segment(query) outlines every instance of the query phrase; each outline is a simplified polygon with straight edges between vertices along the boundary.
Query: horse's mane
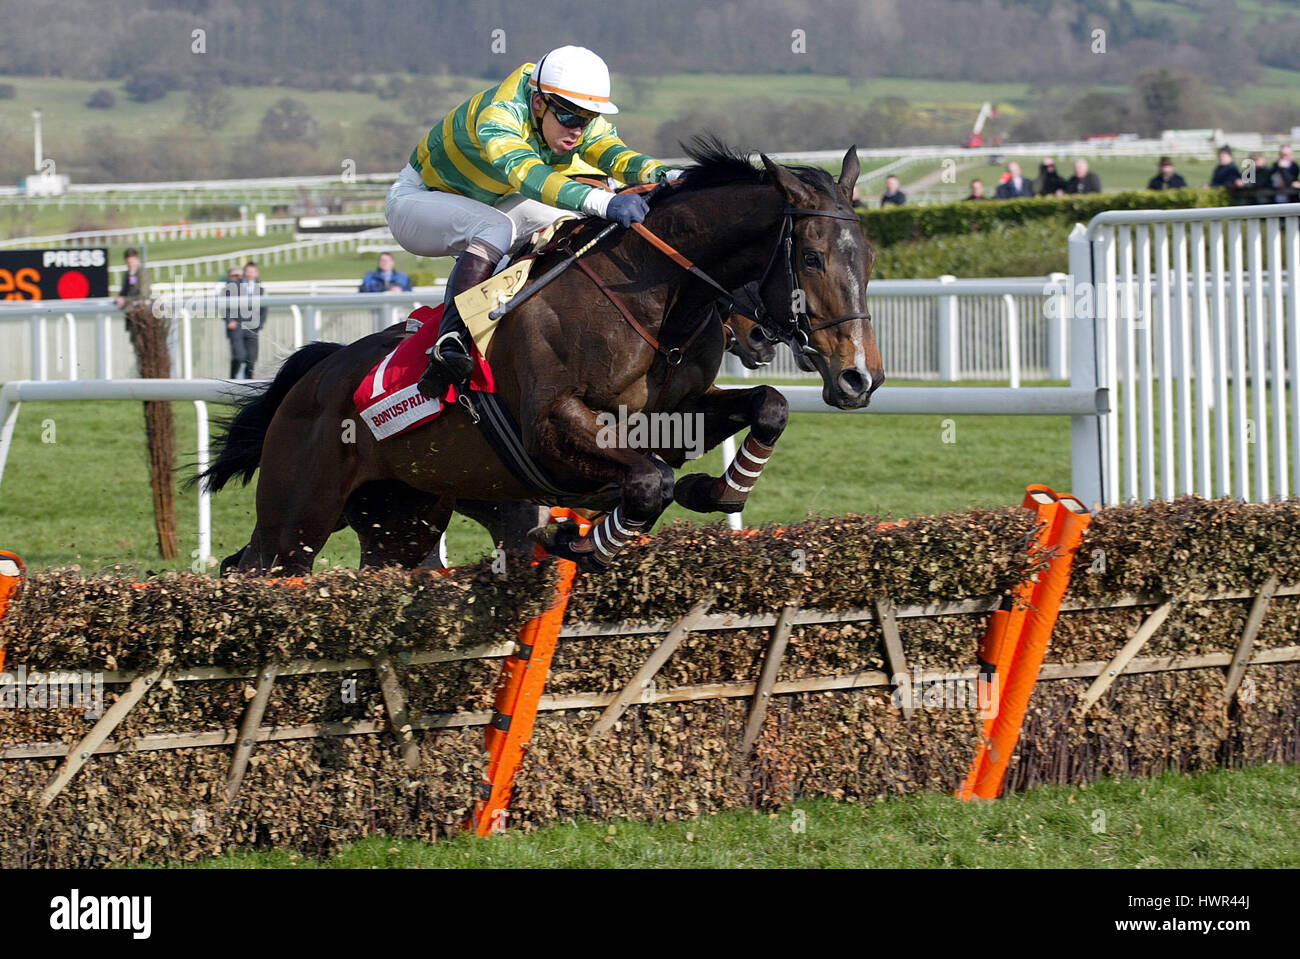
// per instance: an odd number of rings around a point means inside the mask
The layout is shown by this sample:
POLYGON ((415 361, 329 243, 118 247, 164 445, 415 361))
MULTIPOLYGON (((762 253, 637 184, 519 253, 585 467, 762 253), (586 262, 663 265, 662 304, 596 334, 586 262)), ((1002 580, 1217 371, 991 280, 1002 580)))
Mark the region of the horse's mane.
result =
MULTIPOLYGON (((684 176, 674 183, 673 188, 656 191, 651 197, 651 205, 703 189, 738 183, 766 184, 771 182, 771 177, 763 167, 754 165, 749 154, 736 151, 714 135, 694 137, 682 146, 692 163, 684 168, 684 176)), ((834 192, 835 182, 829 173, 819 168, 800 165, 787 167, 802 181, 822 192, 834 192)))

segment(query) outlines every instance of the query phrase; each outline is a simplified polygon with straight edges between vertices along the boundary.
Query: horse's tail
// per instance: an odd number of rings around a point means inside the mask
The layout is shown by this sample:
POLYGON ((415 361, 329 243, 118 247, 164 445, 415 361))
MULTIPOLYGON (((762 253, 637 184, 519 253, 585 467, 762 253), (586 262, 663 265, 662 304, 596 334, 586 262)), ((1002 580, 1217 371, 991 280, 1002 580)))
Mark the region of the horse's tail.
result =
POLYGON ((188 486, 202 482, 207 492, 219 491, 232 479, 242 474, 242 486, 249 483, 260 463, 264 439, 273 417, 291 388, 319 363, 342 348, 344 344, 321 342, 314 342, 296 351, 285 360, 268 386, 238 403, 235 415, 225 423, 222 432, 216 437, 213 447, 218 453, 211 465, 189 481, 188 486))

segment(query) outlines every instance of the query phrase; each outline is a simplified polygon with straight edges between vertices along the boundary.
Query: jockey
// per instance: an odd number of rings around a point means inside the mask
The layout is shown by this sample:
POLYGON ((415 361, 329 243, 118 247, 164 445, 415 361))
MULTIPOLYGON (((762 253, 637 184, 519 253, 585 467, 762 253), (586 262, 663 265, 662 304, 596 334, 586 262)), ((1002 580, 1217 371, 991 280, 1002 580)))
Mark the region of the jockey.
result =
POLYGON ((612 219, 626 227, 645 218, 647 203, 637 194, 614 194, 571 180, 567 174, 593 167, 625 184, 673 180, 680 172, 628 147, 604 116, 619 112, 610 99, 610 77, 604 60, 586 48, 565 45, 546 54, 538 64, 524 63, 495 88, 481 92, 458 107, 420 141, 386 197, 386 218, 395 239, 405 250, 420 256, 458 256, 446 284, 444 313, 428 367, 418 386, 425 396, 440 396, 450 383, 463 390, 473 369, 468 332, 455 307, 455 295, 491 277, 514 242, 568 214, 581 213, 612 219))

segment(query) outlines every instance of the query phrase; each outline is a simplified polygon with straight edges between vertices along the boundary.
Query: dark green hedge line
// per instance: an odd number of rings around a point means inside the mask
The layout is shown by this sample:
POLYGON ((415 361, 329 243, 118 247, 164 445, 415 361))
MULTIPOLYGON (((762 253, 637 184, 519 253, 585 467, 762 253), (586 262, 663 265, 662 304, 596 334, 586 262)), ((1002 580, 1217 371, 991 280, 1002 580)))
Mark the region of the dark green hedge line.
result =
POLYGON ((1232 205, 1232 192, 1226 189, 1189 188, 1169 191, 1140 191, 1007 200, 964 201, 926 206, 895 206, 863 212, 860 217, 868 238, 876 247, 886 247, 909 240, 985 231, 997 224, 1025 224, 1046 219, 1070 219, 1085 223, 1097 214, 1109 210, 1208 208, 1232 205))

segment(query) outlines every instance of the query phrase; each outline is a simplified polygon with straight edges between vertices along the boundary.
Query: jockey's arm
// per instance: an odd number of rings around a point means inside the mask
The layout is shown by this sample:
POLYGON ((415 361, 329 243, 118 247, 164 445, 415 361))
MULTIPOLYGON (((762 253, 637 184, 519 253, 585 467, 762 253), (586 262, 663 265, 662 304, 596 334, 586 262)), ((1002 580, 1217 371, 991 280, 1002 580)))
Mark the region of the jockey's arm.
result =
POLYGON ((670 169, 659 161, 647 155, 631 149, 617 134, 617 130, 602 117, 597 117, 588 128, 576 151, 584 161, 602 170, 607 174, 626 184, 650 183, 664 178, 670 169))
POLYGON ((547 165, 528 141, 522 120, 506 104, 494 103, 480 112, 475 132, 485 157, 507 180, 519 194, 548 205, 602 216, 611 195, 570 179, 547 165))

